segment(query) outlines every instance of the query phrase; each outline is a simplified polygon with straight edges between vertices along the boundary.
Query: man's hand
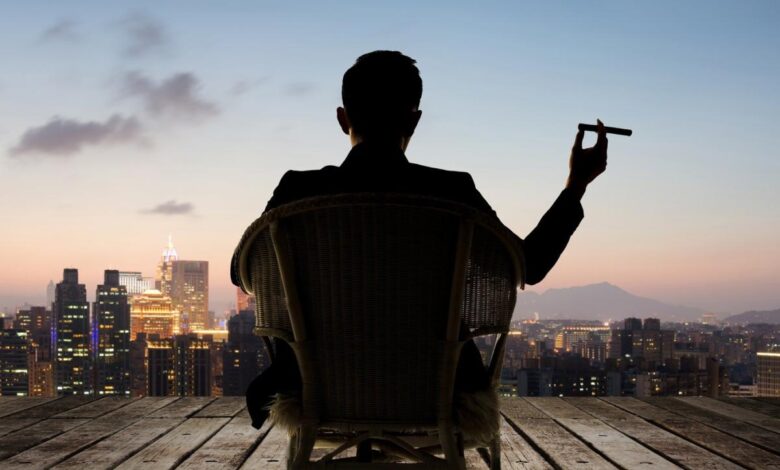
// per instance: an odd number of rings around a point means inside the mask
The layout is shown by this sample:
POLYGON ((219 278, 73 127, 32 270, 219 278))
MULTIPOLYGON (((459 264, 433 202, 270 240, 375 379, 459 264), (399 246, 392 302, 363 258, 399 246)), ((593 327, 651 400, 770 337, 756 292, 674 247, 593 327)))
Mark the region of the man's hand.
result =
POLYGON ((605 171, 607 164, 607 151, 608 143, 603 123, 597 119, 598 132, 597 142, 593 147, 584 149, 582 147, 582 143, 585 131, 579 130, 576 136, 569 163, 570 171, 566 186, 573 191, 580 198, 582 197, 588 184, 592 182, 595 178, 605 171))

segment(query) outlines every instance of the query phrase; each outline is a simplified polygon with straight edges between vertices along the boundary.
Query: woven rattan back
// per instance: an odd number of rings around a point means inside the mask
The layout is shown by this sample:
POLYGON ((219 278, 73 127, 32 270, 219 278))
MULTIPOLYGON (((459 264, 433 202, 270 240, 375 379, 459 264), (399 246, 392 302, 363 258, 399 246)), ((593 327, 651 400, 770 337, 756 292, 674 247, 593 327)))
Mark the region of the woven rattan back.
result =
POLYGON ((302 372, 304 384, 316 388, 318 419, 324 422, 360 422, 428 425, 436 423, 442 384, 442 367, 447 367, 443 352, 450 312, 461 317, 454 320, 478 334, 507 332, 520 277, 520 258, 505 227, 465 206, 429 198, 381 195, 341 195, 298 201, 270 212, 250 227, 237 250, 242 288, 257 295, 257 333, 282 337, 295 345, 302 372), (466 279, 453 288, 462 290, 462 295, 452 296, 457 247, 467 242, 466 279), (287 290, 279 271, 281 264, 289 277, 287 290), (469 228, 467 241, 463 235, 466 220, 469 228), (453 298, 460 303, 451 309, 453 298))

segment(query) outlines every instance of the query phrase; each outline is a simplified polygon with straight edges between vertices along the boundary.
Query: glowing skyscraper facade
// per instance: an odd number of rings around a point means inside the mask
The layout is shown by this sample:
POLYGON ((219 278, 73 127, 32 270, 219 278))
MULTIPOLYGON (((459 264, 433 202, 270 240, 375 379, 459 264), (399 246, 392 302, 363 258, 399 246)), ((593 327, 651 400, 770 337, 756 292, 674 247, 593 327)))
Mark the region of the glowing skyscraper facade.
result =
POLYGON ((93 305, 93 319, 92 323, 93 335, 95 394, 100 395, 113 395, 130 396, 129 360, 130 334, 130 309, 126 287, 120 284, 119 270, 106 270, 104 274, 104 283, 97 286, 95 301, 93 305))
POLYGON ((74 395, 91 394, 93 390, 90 345, 90 318, 85 285, 78 282, 78 269, 64 269, 63 280, 56 285, 53 307, 54 358, 55 362, 56 390, 59 395, 74 395))
POLYGON ((208 261, 174 260, 172 264, 171 291, 170 295, 175 309, 181 313, 180 321, 185 332, 202 330, 210 327, 208 307, 208 261))

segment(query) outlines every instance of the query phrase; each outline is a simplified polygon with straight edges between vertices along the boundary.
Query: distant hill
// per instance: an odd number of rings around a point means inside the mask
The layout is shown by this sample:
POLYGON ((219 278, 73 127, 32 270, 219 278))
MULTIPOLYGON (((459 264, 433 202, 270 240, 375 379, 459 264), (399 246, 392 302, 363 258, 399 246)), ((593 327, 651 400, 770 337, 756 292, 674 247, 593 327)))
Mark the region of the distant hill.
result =
POLYGON ((636 296, 610 283, 605 282, 597 284, 559 289, 550 289, 541 294, 530 292, 521 292, 518 296, 518 300, 513 319, 531 318, 536 311, 541 319, 564 319, 587 320, 621 320, 628 317, 646 318, 651 317, 659 318, 663 321, 696 321, 704 311, 694 308, 667 304, 653 299, 636 296))
POLYGON ((724 321, 733 324, 767 323, 770 324, 780 324, 780 309, 767 311, 749 311, 731 316, 724 319, 724 321))

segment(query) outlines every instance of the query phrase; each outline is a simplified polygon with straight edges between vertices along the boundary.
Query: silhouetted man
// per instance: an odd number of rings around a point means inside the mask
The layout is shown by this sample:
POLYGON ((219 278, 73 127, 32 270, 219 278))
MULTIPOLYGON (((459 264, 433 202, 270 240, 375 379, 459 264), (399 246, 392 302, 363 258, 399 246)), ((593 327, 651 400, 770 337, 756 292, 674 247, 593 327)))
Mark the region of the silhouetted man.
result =
MULTIPOLYGON (((375 51, 359 57, 354 65, 344 74, 342 88, 343 107, 337 108, 337 120, 343 132, 350 137, 352 149, 342 164, 309 171, 288 171, 281 180, 267 206, 265 211, 303 198, 333 194, 365 192, 386 192, 428 195, 463 203, 488 213, 496 214, 476 188, 470 174, 427 167, 408 162, 404 153, 422 115, 419 106, 422 93, 422 82, 414 60, 396 51, 375 51)), ((524 249, 526 264, 526 283, 535 284, 542 280, 558 259, 583 217, 580 201, 589 183, 605 170, 607 157, 607 140, 600 120, 597 144, 593 148, 582 149, 583 131, 577 133, 569 162, 570 172, 565 188, 532 232, 523 240, 518 238, 524 249)), ((251 384, 247 392, 248 408, 255 427, 259 428, 268 415, 267 406, 275 393, 297 393, 301 386, 296 360, 290 348, 282 341, 275 341, 275 359, 273 364, 251 384)), ((456 379, 456 391, 473 391, 489 387, 489 381, 478 350, 470 340, 463 349, 456 379)))

